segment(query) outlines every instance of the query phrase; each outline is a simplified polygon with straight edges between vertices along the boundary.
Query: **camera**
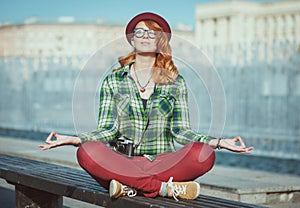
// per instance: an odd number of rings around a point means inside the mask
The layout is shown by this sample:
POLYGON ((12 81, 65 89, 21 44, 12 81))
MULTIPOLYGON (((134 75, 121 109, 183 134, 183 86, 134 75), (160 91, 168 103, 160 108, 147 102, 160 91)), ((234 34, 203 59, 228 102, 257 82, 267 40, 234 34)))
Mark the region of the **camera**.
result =
POLYGON ((133 140, 123 136, 122 137, 115 139, 109 142, 111 149, 117 152, 130 158, 134 155, 134 144, 133 140))

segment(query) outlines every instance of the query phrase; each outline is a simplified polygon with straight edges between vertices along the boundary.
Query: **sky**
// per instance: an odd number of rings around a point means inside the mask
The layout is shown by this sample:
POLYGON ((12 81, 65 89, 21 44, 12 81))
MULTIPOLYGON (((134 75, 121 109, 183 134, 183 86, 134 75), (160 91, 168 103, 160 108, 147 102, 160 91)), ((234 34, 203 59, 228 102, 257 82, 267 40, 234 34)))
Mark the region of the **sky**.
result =
MULTIPOLYGON (((221 0, 140 0, 0 0, 0 24, 8 23, 17 24, 23 23, 26 18, 35 17, 44 21, 54 21, 58 19, 58 17, 65 16, 70 16, 74 17, 76 21, 94 21, 99 18, 103 23, 121 25, 125 25, 132 17, 141 12, 148 11, 157 13, 166 18, 169 23, 173 28, 181 24, 187 25, 193 28, 195 20, 195 6, 198 4, 202 4, 223 1, 221 0)), ((260 2, 272 1, 273 0, 251 0, 249 1, 260 2)))

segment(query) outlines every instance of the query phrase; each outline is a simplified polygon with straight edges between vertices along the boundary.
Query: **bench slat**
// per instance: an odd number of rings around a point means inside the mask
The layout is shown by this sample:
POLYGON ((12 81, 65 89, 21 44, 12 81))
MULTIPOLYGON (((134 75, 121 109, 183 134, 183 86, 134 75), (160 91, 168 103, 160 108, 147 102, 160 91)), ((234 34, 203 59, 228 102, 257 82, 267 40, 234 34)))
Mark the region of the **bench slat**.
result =
POLYGON ((68 197, 94 204, 107 207, 161 207, 209 207, 213 208, 222 207, 233 208, 235 207, 254 208, 258 206, 207 196, 201 195, 195 200, 181 200, 178 202, 172 199, 160 197, 156 197, 155 199, 138 196, 133 198, 123 197, 113 201, 109 196, 107 191, 98 184, 89 174, 82 170, 47 163, 33 160, 0 154, 0 176, 13 184, 18 184, 39 190, 45 191, 50 193, 68 197))

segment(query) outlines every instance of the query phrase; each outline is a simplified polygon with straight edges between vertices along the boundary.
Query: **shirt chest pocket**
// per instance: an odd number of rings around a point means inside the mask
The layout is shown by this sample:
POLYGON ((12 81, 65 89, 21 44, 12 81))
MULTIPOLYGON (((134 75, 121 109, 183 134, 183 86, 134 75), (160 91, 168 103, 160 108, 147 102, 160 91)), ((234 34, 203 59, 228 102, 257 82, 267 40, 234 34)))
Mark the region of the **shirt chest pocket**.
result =
POLYGON ((127 94, 123 94, 117 93, 116 95, 115 93, 114 99, 116 107, 117 107, 118 115, 128 115, 130 111, 130 96, 127 94))
POLYGON ((173 95, 169 94, 160 94, 158 101, 157 110, 160 115, 164 117, 168 117, 172 116, 174 107, 175 99, 173 95))

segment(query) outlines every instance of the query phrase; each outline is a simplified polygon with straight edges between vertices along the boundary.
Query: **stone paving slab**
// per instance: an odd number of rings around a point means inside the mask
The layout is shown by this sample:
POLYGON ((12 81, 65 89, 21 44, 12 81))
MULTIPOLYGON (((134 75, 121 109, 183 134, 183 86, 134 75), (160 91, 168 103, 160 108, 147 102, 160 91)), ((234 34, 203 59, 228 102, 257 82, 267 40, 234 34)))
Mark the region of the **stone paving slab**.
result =
POLYGON ((36 141, 32 141, 24 139, 5 137, 0 137, 0 153, 4 153, 12 155, 17 156, 48 162, 58 164, 74 167, 79 167, 76 158, 76 152, 77 148, 70 146, 59 147, 49 150, 45 151, 41 150, 38 146, 39 144, 43 144, 43 140, 40 142, 36 141))
POLYGON ((236 189, 238 193, 261 192, 268 192, 289 191, 293 191, 300 190, 300 177, 284 174, 269 173, 269 172, 244 169, 236 168, 230 168, 219 166, 215 166, 212 171, 200 178, 205 183, 216 186, 223 187, 227 187, 232 189, 236 189))
POLYGON ((288 175, 271 173, 262 171, 256 171, 244 169, 223 167, 221 166, 215 166, 212 171, 197 179, 202 186, 202 191, 208 195, 218 195, 219 197, 249 203, 258 204, 262 204, 295 203, 300 203, 300 177, 288 175))

